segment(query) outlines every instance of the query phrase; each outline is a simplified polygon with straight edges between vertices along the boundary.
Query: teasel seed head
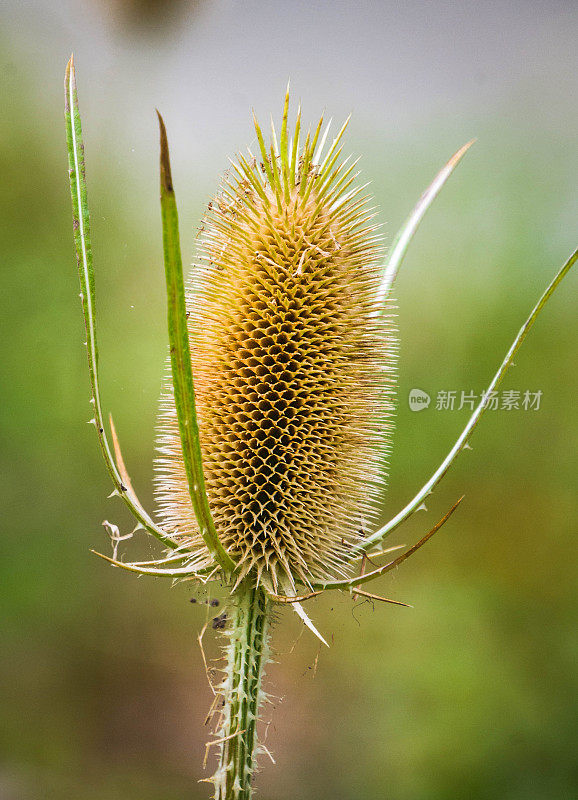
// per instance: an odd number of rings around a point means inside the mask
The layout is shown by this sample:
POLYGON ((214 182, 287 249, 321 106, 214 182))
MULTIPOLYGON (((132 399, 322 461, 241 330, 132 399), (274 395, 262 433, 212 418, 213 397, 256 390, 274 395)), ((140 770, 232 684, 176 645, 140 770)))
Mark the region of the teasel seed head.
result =
MULTIPOLYGON (((376 295, 380 276, 381 238, 364 187, 355 187, 354 165, 341 158, 343 127, 325 154, 321 121, 300 147, 300 110, 291 142, 287 134, 288 98, 287 94, 279 143, 273 125, 269 149, 255 121, 259 148, 258 157, 238 155, 203 220, 195 265, 188 285, 187 305, 202 454, 209 503, 220 541, 241 567, 240 577, 250 574, 273 590, 327 579, 348 573, 351 548, 363 535, 363 527, 372 519, 384 483, 392 424, 394 380, 397 344, 391 311, 376 308, 376 295)), ((205 546, 198 532, 187 484, 170 381, 161 401, 157 462, 157 497, 164 526, 201 554, 205 546)))

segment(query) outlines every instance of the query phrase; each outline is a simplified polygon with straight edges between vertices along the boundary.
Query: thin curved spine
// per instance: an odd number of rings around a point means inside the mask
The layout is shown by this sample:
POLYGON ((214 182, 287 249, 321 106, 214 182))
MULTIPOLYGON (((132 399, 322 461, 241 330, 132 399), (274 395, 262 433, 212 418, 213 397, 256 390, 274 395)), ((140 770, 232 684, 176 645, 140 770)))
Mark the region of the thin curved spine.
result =
POLYGON ((406 560, 424 545, 447 522, 464 498, 463 494, 435 526, 416 543, 398 557, 391 561, 374 570, 350 579, 346 579, 320 584, 319 588, 323 590, 330 589, 355 589, 360 585, 371 581, 383 574, 394 569, 406 560))
MULTIPOLYGON (((184 567, 170 568, 161 568, 154 566, 148 566, 146 562, 134 562, 136 563, 123 562, 91 549, 91 552, 116 567, 142 575, 149 575, 176 579, 185 578, 197 578, 202 581, 206 579, 205 575, 210 574, 210 568, 204 567, 197 569, 190 565, 184 567)), ((157 562, 149 562, 153 565, 157 562)))

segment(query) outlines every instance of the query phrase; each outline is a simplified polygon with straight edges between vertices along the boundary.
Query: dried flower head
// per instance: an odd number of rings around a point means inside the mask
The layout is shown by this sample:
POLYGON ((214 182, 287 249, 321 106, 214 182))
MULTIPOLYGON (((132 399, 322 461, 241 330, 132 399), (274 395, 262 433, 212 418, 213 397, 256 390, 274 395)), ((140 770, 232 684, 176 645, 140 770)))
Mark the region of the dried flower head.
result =
MULTIPOLYGON (((326 153, 318 142, 323 120, 299 147, 300 113, 292 141, 287 140, 287 97, 278 147, 274 127, 270 149, 261 148, 260 158, 238 156, 232 176, 224 177, 219 195, 209 205, 188 290, 187 307, 202 454, 210 508, 221 542, 245 575, 250 571, 273 587, 328 579, 345 574, 352 545, 359 541, 365 520, 372 518, 376 497, 385 478, 384 461, 389 445, 396 341, 389 315, 375 313, 383 255, 364 187, 354 187, 356 165, 340 158, 343 127, 326 153)), ((173 396, 169 389, 161 404, 157 492, 164 525, 176 537, 201 550, 204 546, 191 505, 173 396)))

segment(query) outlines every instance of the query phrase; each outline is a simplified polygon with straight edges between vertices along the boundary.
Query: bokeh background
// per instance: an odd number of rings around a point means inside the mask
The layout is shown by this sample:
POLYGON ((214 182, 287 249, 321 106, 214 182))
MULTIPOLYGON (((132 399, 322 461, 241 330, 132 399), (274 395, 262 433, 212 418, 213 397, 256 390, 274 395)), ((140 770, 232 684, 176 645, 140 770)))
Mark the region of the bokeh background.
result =
MULTIPOLYGON (((479 139, 428 214, 408 255, 397 288, 401 350, 397 428, 383 517, 397 511, 437 467, 465 423, 468 411, 435 411, 437 391, 482 391, 535 300, 576 244, 578 214, 576 125, 578 9, 572 1, 350 2, 90 0, 8 0, 2 5, 0 152, 2 300, 1 462, 2 474, 0 713, 0 800, 180 800, 210 796, 202 765, 210 694, 196 638, 215 611, 202 603, 190 604, 193 588, 119 573, 89 554, 90 547, 108 551, 103 518, 130 530, 130 519, 118 500, 106 500, 110 488, 92 427, 68 195, 62 84, 66 60, 74 49, 86 145, 95 261, 104 404, 114 414, 134 483, 150 507, 155 417, 166 349, 154 107, 162 109, 169 131, 185 253, 192 253, 198 221, 232 152, 252 142, 251 111, 279 116, 287 77, 312 123, 324 108, 339 121, 354 111, 346 146, 362 157, 389 241, 438 167, 468 138, 479 139), (415 386, 432 394, 432 406, 419 414, 408 410, 407 393, 415 386)), ((422 510, 392 540, 412 543, 464 492, 467 500, 444 530, 398 572, 383 578, 377 590, 414 605, 413 609, 357 603, 339 595, 313 600, 308 609, 333 646, 323 652, 288 610, 279 615, 267 685, 274 698, 265 739, 278 764, 263 757, 258 796, 268 800, 382 798, 393 800, 568 800, 578 796, 575 565, 577 420, 576 275, 552 299, 506 379, 504 389, 543 391, 540 410, 489 411, 472 444, 422 510)), ((212 632, 204 637, 208 657, 219 654, 212 632)), ((132 552, 154 552, 141 539, 132 552)))

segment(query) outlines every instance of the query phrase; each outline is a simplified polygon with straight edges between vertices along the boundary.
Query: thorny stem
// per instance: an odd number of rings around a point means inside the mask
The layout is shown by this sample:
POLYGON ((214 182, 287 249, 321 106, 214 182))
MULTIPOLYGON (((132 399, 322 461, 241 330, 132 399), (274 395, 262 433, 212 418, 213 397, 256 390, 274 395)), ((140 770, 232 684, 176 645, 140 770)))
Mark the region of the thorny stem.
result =
POLYGON ((268 632, 271 603, 263 589, 252 584, 242 584, 236 594, 236 606, 227 634, 229 640, 225 649, 226 662, 225 677, 222 686, 224 704, 217 736, 221 742, 218 768, 213 777, 215 788, 215 800, 250 800, 252 793, 252 776, 255 764, 256 730, 260 706, 264 696, 261 685, 264 667, 268 659, 268 632))

